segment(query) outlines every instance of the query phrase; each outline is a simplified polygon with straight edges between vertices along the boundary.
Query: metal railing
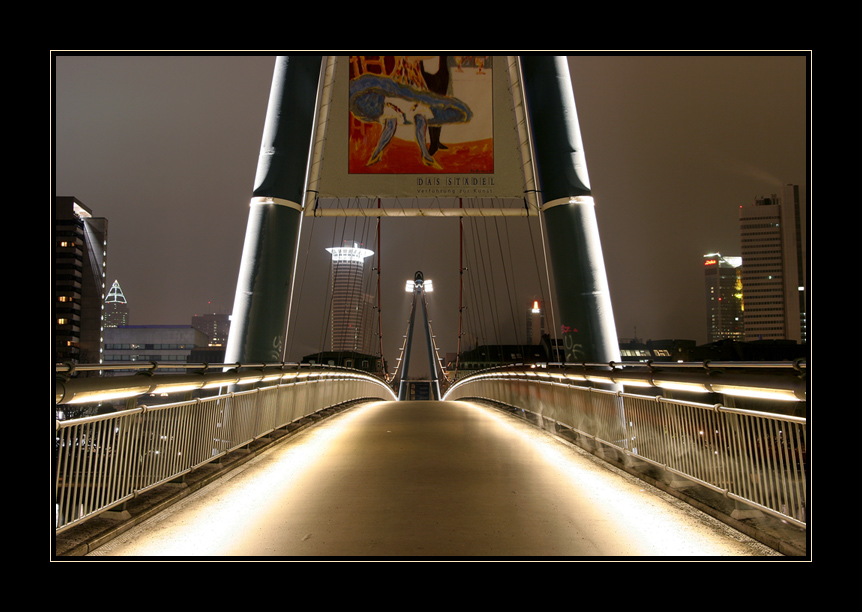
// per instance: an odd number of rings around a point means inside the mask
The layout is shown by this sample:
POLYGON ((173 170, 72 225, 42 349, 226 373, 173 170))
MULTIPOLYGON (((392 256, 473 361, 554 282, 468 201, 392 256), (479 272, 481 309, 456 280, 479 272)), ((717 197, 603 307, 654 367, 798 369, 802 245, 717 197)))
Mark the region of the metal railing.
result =
MULTIPOLYGON (((801 527, 806 527, 808 451, 805 402, 807 395, 804 361, 791 364, 663 364, 659 367, 639 366, 548 364, 544 367, 497 368, 472 375, 454 383, 443 399, 486 398, 538 414, 599 443, 720 492, 801 527), (793 410, 768 411, 593 388, 590 384, 649 387, 671 393, 680 391, 775 399, 793 410)), ((355 370, 282 364, 234 366, 185 366, 192 374, 158 374, 159 364, 148 364, 136 375, 75 378, 76 371, 107 368, 59 366, 56 393, 57 409, 118 398, 132 398, 154 394, 215 390, 216 396, 138 407, 132 399, 126 410, 56 422, 55 455, 56 530, 60 532, 199 467, 276 430, 327 407, 362 398, 396 399, 393 390, 381 379, 355 370), (254 383, 260 387, 245 391, 219 391, 254 383)))
POLYGON ((807 473, 809 458, 807 437, 807 412, 804 362, 773 364, 661 364, 661 369, 651 366, 630 367, 558 365, 544 368, 502 368, 475 374, 456 382, 445 396, 445 400, 484 398, 539 415, 607 447, 718 492, 728 497, 805 529, 807 522, 807 473), (771 411, 624 392, 624 385, 692 392, 713 393, 752 398, 758 405, 778 402, 771 411), (613 384, 614 388, 591 388, 588 383, 613 384))
POLYGON ((58 533, 131 499, 143 492, 175 479, 257 439, 327 407, 363 398, 396 399, 393 390, 381 379, 361 372, 337 368, 287 366, 282 365, 183 375, 140 375, 72 379, 62 376, 57 379, 57 410, 72 405, 147 394, 215 388, 217 395, 151 406, 143 405, 105 414, 56 422, 54 466, 56 517, 55 529, 58 533), (222 392, 217 390, 226 386, 252 382, 265 385, 251 390, 222 392))

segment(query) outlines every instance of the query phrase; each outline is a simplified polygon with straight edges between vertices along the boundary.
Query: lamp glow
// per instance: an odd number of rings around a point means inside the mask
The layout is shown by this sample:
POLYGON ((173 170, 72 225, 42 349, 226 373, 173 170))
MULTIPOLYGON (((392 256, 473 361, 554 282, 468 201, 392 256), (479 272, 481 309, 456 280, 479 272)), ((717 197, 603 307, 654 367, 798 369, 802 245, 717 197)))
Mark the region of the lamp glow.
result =
POLYGON ((325 249, 332 254, 332 261, 337 262, 349 262, 362 263, 364 259, 374 254, 372 250, 359 247, 355 242, 353 247, 335 247, 325 249))
POLYGON ((422 288, 426 293, 433 292, 433 282, 427 279, 417 283, 412 280, 406 281, 405 288, 405 292, 412 292, 417 286, 422 288))

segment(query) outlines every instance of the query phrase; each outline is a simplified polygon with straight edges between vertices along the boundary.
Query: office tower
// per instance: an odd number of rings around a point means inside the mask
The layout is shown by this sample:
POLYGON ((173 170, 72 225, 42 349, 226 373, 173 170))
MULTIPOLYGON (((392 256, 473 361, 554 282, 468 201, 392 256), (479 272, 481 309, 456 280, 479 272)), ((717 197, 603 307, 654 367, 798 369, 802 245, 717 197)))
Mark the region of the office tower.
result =
POLYGON ((102 330, 104 317, 107 238, 107 219, 94 217, 91 210, 74 197, 56 197, 54 203, 54 312, 55 358, 57 362, 88 363, 101 363, 103 344, 102 330))
POLYGON ((528 304, 526 315, 526 345, 539 344, 546 328, 545 323, 544 305, 542 301, 534 299, 528 304))
POLYGON ((756 199, 752 205, 740 207, 741 246, 743 263, 742 281, 745 298, 745 339, 749 341, 763 339, 784 339, 807 343, 806 297, 807 293, 807 221, 797 185, 786 185, 780 195, 756 199))
POLYGON ((191 325, 196 329, 200 331, 209 338, 208 346, 226 346, 230 327, 230 315, 226 314, 210 313, 199 315, 193 315, 191 325))
POLYGON ((331 348, 332 351, 351 351, 369 353, 370 330, 372 317, 373 301, 363 290, 364 268, 364 260, 374 253, 353 242, 353 246, 326 248, 332 256, 331 348))
POLYGON ((708 342, 715 342, 726 339, 744 341, 742 262, 741 257, 725 257, 718 253, 704 255, 704 267, 706 291, 707 333, 708 342))
POLYGON ((117 280, 115 280, 108 292, 105 302, 105 327, 114 327, 130 325, 129 309, 127 301, 117 280))

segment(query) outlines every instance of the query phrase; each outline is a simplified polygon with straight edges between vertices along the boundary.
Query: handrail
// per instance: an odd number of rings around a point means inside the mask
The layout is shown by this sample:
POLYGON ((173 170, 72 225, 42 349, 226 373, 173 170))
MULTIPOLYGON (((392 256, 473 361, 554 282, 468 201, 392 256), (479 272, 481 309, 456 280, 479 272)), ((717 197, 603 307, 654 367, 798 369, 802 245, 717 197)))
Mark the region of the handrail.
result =
POLYGON ((316 364, 284 363, 214 364, 178 364, 147 362, 139 363, 118 366, 58 364, 55 369, 55 404, 81 404, 140 396, 156 393, 176 393, 266 382, 274 385, 296 377, 319 376, 364 376, 379 379, 376 375, 356 369, 316 364), (126 371, 135 369, 140 370, 133 374, 92 377, 75 377, 77 373, 84 372, 120 370, 126 371), (169 373, 158 373, 160 369, 175 371, 180 368, 189 372, 183 374, 169 373))
MULTIPOLYGON (((805 362, 765 364, 714 363, 696 364, 540 364, 493 368, 462 378, 449 387, 444 399, 483 397, 539 414, 601 443, 723 492, 726 497, 746 502, 804 528, 807 497, 805 489, 808 455, 805 418, 589 387, 594 384, 606 387, 644 386, 763 397, 767 390, 785 403, 802 403, 807 399, 805 362), (703 429, 716 432, 709 442, 692 434, 704 420, 718 419, 717 423, 703 429)), ((137 374, 97 377, 75 376, 79 373, 111 367, 58 365, 55 405, 83 404, 121 397, 215 389, 216 396, 153 406, 140 406, 111 414, 57 421, 56 489, 58 500, 58 530, 65 529, 245 443, 327 406, 366 397, 397 398, 393 390, 383 379, 366 372, 340 367, 290 363, 268 364, 183 364, 184 374, 159 373, 160 369, 178 370, 178 364, 140 364, 137 374), (249 391, 235 391, 239 386, 254 383, 266 383, 249 391)))
POLYGON ((493 367, 470 374, 456 381, 452 387, 474 380, 478 377, 515 376, 519 375, 558 378, 575 381, 639 387, 650 387, 683 390, 698 393, 718 393, 728 395, 789 401, 807 401, 807 363, 804 359, 791 362, 695 362, 602 363, 550 363, 493 367))
MULTIPOLYGON (((638 387, 652 387, 792 401, 807 401, 807 363, 804 359, 791 362, 650 362, 643 364, 613 363, 550 363, 494 367, 471 374, 454 382, 453 386, 461 384, 473 377, 495 375, 505 372, 512 376, 521 373, 539 376, 562 376, 566 379, 638 387)), ((368 372, 335 366, 293 363, 207 364, 142 363, 116 365, 88 364, 60 364, 56 365, 55 404, 83 403, 139 396, 155 393, 170 393, 288 379, 317 372, 349 372, 372 376, 368 372), (137 374, 100 377, 75 377, 80 372, 138 369, 137 374), (160 369, 174 371, 181 368, 190 374, 159 374, 160 369)))

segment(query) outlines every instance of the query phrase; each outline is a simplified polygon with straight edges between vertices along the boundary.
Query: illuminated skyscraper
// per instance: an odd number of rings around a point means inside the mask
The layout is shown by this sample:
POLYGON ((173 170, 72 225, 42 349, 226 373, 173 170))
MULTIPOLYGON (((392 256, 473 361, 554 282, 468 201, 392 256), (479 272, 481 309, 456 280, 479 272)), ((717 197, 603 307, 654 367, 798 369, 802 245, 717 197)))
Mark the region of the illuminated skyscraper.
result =
POLYGON ((332 256, 331 351, 352 351, 370 354, 371 327, 373 304, 371 297, 363 291, 364 267, 364 260, 374 252, 364 248, 355 243, 351 246, 337 247, 326 249, 332 256))
POLYGON ((807 219, 800 200, 798 185, 786 185, 781 194, 755 200, 754 205, 739 207, 742 259, 742 281, 745 297, 745 339, 749 341, 761 339, 783 339, 807 342, 807 314, 806 310, 807 280, 807 219))
POLYGON ((743 298, 743 289, 741 271, 742 257, 725 257, 718 253, 704 255, 704 266, 706 291, 707 336, 710 343, 726 339, 742 341, 744 337, 743 298))
POLYGON ((127 301, 117 280, 115 280, 109 291, 105 301, 105 327, 117 327, 130 325, 129 310, 127 301))
POLYGON ((105 284, 108 219, 93 216, 91 210, 74 197, 55 197, 54 237, 55 241, 54 262, 54 315, 55 357, 57 362, 90 363, 101 363, 104 342, 102 333, 106 289, 105 284))

